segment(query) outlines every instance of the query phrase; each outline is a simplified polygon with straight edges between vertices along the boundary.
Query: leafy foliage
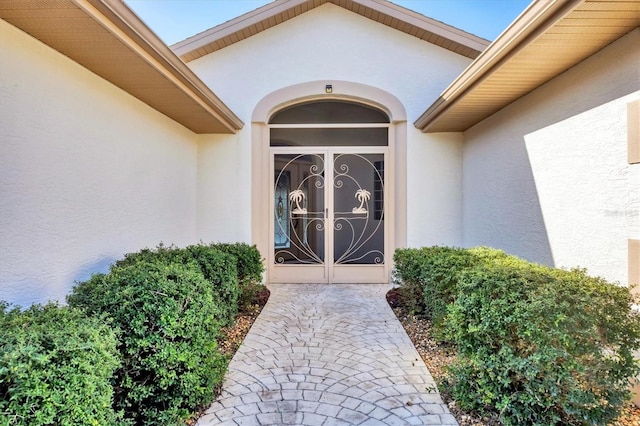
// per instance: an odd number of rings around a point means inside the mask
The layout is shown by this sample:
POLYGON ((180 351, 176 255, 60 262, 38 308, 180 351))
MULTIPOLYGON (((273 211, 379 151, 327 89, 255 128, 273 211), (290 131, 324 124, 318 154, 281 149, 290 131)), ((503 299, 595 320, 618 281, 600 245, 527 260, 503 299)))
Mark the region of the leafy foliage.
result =
POLYGON ((216 243, 209 246, 226 253, 233 255, 236 259, 236 264, 238 273, 239 289, 238 305, 242 308, 246 308, 250 304, 255 303, 256 296, 263 288, 261 283, 264 267, 260 253, 255 245, 249 245, 245 243, 216 243))
POLYGON ((220 328, 231 323, 237 314, 239 303, 250 303, 261 288, 263 265, 257 247, 240 243, 230 244, 193 245, 183 248, 161 245, 129 254, 112 266, 109 273, 96 275, 84 282, 78 283, 68 298, 69 307, 35 306, 24 312, 17 310, 7 311, 6 305, 0 304, 0 411, 0 423, 21 425, 78 424, 176 424, 187 418, 194 408, 211 401, 215 388, 222 380, 228 362, 215 346, 220 328))
POLYGON ((142 262, 161 262, 169 264, 173 263, 197 265, 205 279, 209 281, 214 293, 215 303, 220 307, 217 319, 225 325, 231 323, 237 314, 239 293, 237 261, 233 253, 227 253, 213 246, 201 245, 192 245, 185 248, 181 248, 160 244, 154 249, 146 248, 138 252, 126 254, 125 258, 116 262, 114 267, 121 267, 142 262))
POLYGON ((44 306, 34 305, 22 313, 17 307, 9 311, 6 304, 0 302, 0 424, 13 425, 108 425, 116 423, 118 418, 112 407, 113 390, 110 383, 111 376, 119 364, 116 348, 116 334, 100 317, 88 318, 77 309, 49 304, 44 306))
POLYGON ((422 285, 424 312, 432 316, 444 338, 457 346, 458 356, 444 385, 463 409, 497 413, 504 425, 559 425, 606 424, 617 416, 622 405, 629 397, 629 379, 635 377, 640 371, 633 354, 640 346, 640 316, 632 309, 633 299, 628 288, 613 285, 600 278, 589 277, 584 270, 561 270, 530 263, 496 250, 483 248, 469 250, 435 247, 423 249, 413 249, 400 251, 396 274, 413 289, 408 293, 417 298, 422 285))
POLYGON ((395 284, 399 286, 399 291, 408 309, 414 314, 421 314, 425 313, 426 309, 422 295, 425 285, 421 277, 424 263, 425 265, 429 260, 428 252, 432 248, 425 248, 419 249, 411 248, 409 249, 397 249, 394 254, 394 262, 393 279, 395 284))
POLYGON ((423 314, 432 319, 436 332, 440 332, 447 313, 447 306, 455 301, 458 292, 457 285, 460 274, 464 271, 474 267, 480 263, 506 257, 505 253, 499 250, 483 247, 468 249, 435 246, 416 249, 397 249, 394 256, 395 266, 394 275, 405 300, 409 301, 409 308, 416 314, 423 314))
POLYGON ((260 253, 255 245, 249 245, 245 243, 216 243, 209 246, 213 248, 232 255, 236 258, 237 263, 238 278, 241 283, 248 281, 252 281, 258 283, 262 281, 262 276, 264 271, 264 267, 260 253))
POLYGON ((138 425, 171 424, 187 417, 193 408, 212 400, 215 386, 221 382, 228 361, 217 351, 216 340, 221 324, 222 313, 210 282, 205 279, 200 266, 195 262, 167 262, 144 253, 153 259, 129 260, 113 267, 108 274, 95 275, 90 280, 78 284, 68 298, 69 304, 97 315, 107 314, 122 331, 119 348, 123 363, 114 376, 115 406, 125 412, 126 419, 138 425))

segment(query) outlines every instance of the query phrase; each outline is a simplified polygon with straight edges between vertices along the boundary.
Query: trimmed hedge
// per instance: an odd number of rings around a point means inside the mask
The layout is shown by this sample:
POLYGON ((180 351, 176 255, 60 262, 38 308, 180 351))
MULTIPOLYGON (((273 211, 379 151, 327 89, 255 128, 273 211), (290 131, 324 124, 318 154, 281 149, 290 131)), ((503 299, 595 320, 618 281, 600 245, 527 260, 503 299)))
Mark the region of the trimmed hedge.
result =
POLYGON ((236 258, 238 278, 241 284, 246 282, 261 283, 262 277, 264 271, 264 267, 260 253, 255 245, 249 245, 245 243, 215 243, 208 246, 232 255, 236 258))
POLYGON ((112 407, 113 390, 109 381, 119 364, 116 348, 116 334, 100 317, 88 318, 80 310, 49 304, 44 306, 34 305, 22 313, 17 307, 9 311, 6 303, 0 303, 0 424, 13 425, 112 425, 119 419, 112 407))
MULTIPOLYGON (((121 262, 112 268, 108 274, 95 275, 90 280, 78 284, 68 298, 69 304, 97 315, 108 315, 122 331, 119 348, 123 363, 114 376, 115 406, 118 410, 124 410, 126 419, 136 425, 171 424, 187 418, 193 409, 212 400, 215 388, 222 380, 228 362, 217 349, 216 342, 221 324, 222 311, 210 282, 204 278, 201 266, 192 261, 184 264, 179 262, 169 263, 162 260, 130 259, 126 262, 121 262)), ((228 262, 227 254, 218 253, 228 262)))
POLYGON ((216 243, 209 246, 236 257, 236 263, 238 274, 239 286, 238 307, 245 308, 256 302, 256 295, 264 288, 262 285, 262 277, 264 270, 264 265, 260 253, 255 245, 249 245, 245 243, 216 243))
POLYGON ((441 334, 448 306, 455 301, 458 291, 457 286, 460 274, 464 271, 474 267, 483 262, 490 262, 508 258, 507 254, 499 250, 483 247, 468 249, 435 246, 416 249, 397 249, 394 255, 395 268, 394 273, 395 282, 400 285, 400 290, 412 313, 425 315, 433 321, 437 333, 441 334))
POLYGON ((263 264, 256 246, 237 244, 192 245, 185 248, 160 246, 129 254, 112 266, 109 273, 95 275, 90 279, 76 285, 67 299, 69 306, 35 306, 22 313, 18 308, 7 312, 7 305, 0 301, 0 424, 32 425, 119 424, 123 425, 180 424, 198 407, 211 402, 225 372, 228 360, 218 351, 216 343, 221 328, 235 320, 239 304, 253 303, 255 294, 261 287, 263 264))
POLYGON ((124 259, 117 261, 113 267, 119 268, 143 262, 162 262, 167 264, 176 263, 187 265, 192 264, 197 265, 206 280, 208 280, 214 291, 214 297, 220 309, 217 318, 224 325, 229 325, 234 319, 238 310, 238 300, 240 292, 238 279, 239 275, 237 267, 238 262, 235 256, 217 248, 212 245, 208 246, 200 244, 181 248, 160 244, 154 249, 146 248, 138 252, 126 254, 124 259))
POLYGON ((397 277, 407 277, 410 286, 417 288, 424 286, 424 310, 435 318, 442 337, 455 344, 458 350, 457 360, 449 369, 449 377, 443 384, 462 408, 484 413, 495 413, 505 425, 604 425, 618 416, 623 403, 630 397, 629 383, 640 371, 633 354, 640 346, 640 316, 632 309, 633 299, 628 288, 613 285, 602 279, 590 277, 582 270, 561 270, 530 263, 496 250, 481 248, 468 250, 436 247, 401 252, 397 277))

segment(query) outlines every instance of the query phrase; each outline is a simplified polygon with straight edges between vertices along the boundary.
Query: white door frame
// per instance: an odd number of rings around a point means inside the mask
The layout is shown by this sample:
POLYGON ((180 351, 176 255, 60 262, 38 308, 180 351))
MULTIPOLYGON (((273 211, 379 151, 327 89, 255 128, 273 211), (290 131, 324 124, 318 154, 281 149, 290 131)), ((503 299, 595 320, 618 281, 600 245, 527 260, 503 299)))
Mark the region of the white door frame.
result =
MULTIPOLYGON (((299 84, 278 90, 266 96, 257 104, 252 116, 250 150, 252 171, 250 196, 252 209, 251 214, 251 228, 252 240, 266 260, 272 250, 270 244, 272 225, 269 220, 271 209, 271 174, 269 122, 272 115, 284 108, 298 103, 316 100, 342 100, 368 105, 383 111, 389 116, 389 143, 386 164, 393 165, 394 174, 387 178, 392 184, 386 184, 387 193, 391 192, 394 200, 393 209, 388 216, 387 233, 389 247, 386 251, 387 276, 389 281, 392 264, 393 250, 406 246, 407 236, 407 216, 406 212, 407 198, 407 180, 406 169, 407 149, 406 145, 407 135, 407 122, 406 112, 401 102, 393 95, 375 87, 352 82, 335 81, 317 81, 299 84), (325 94, 325 88, 330 83, 334 91, 330 94, 325 94)), ((271 278, 267 270, 265 281, 270 282, 271 278)))

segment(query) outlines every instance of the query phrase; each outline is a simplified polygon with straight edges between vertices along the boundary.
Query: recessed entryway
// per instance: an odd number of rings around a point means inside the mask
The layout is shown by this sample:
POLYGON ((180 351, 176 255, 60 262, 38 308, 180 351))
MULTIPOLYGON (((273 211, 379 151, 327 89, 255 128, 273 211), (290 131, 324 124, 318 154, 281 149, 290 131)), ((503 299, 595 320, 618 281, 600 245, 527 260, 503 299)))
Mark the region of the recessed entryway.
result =
POLYGON ((270 223, 273 228, 270 234, 271 253, 268 259, 270 281, 281 283, 295 282, 334 283, 360 282, 365 283, 388 281, 387 270, 388 235, 385 218, 392 206, 385 203, 385 163, 389 142, 388 138, 389 118, 385 113, 368 105, 340 100, 317 100, 293 105, 278 112, 270 119, 270 157, 272 168, 270 223))
POLYGON ((397 136, 399 127, 406 128, 406 122, 395 122, 388 109, 376 103, 348 97, 337 91, 341 84, 334 84, 334 92, 331 97, 305 98, 279 106, 273 106, 264 123, 254 123, 253 153, 254 157, 253 195, 257 198, 254 202, 253 223, 254 241, 265 257, 268 283, 389 283, 394 249, 404 242, 405 176, 397 171, 397 136))

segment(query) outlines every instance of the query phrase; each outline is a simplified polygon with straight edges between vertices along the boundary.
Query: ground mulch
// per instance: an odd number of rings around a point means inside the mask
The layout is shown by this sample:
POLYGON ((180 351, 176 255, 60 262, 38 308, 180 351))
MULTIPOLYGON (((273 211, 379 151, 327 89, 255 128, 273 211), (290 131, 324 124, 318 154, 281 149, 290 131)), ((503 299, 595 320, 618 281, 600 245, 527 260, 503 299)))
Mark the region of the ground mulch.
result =
POLYGON ((251 327, 265 305, 268 299, 270 294, 269 290, 265 287, 255 296, 255 303, 247 306, 241 307, 237 317, 233 325, 222 329, 222 334, 218 341, 218 346, 224 355, 231 359, 240 346, 251 327))
MULTIPOLYGON (((387 301, 401 323, 437 383, 445 377, 445 367, 453 362, 456 358, 456 351, 452 346, 443 344, 432 338, 432 322, 426 318, 413 315, 403 306, 401 297, 397 290, 393 289, 387 295, 387 301)), ((497 426, 501 424, 496 417, 484 417, 462 410, 448 394, 442 392, 441 396, 453 415, 461 426, 497 426)), ((640 409, 630 402, 624 407, 622 415, 609 426, 640 426, 640 409)))

